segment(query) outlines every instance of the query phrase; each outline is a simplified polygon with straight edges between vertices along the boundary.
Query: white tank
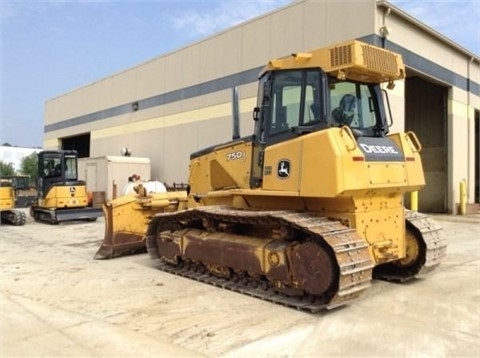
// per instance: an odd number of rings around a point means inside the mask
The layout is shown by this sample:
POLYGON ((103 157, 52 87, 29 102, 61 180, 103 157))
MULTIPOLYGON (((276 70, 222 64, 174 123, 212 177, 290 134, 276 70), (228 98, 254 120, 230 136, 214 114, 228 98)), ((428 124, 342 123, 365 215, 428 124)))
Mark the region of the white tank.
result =
POLYGON ((142 184, 145 189, 146 189, 147 193, 160 193, 167 192, 167 190, 164 184, 158 181, 147 181, 145 182, 139 181, 135 182, 130 182, 124 187, 122 195, 125 195, 135 193, 135 192, 134 188, 140 184, 142 184))

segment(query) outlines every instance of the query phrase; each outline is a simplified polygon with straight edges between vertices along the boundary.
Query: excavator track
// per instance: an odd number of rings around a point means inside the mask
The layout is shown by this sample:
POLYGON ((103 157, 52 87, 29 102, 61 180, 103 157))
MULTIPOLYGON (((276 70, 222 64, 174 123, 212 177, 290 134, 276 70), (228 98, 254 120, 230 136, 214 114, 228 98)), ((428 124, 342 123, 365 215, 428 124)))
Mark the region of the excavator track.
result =
POLYGON ((50 208, 44 208, 37 206, 32 205, 30 208, 30 216, 34 218, 34 220, 38 222, 42 222, 54 225, 61 223, 59 222, 78 220, 90 222, 92 221, 96 221, 98 217, 103 214, 102 210, 98 208, 89 207, 71 208, 66 209, 50 208))
MULTIPOLYGON (((147 248, 152 258, 159 258, 158 267, 164 271, 283 305, 311 312, 316 312, 326 309, 330 309, 347 304, 359 297, 371 285, 373 262, 370 256, 367 243, 351 228, 347 227, 336 221, 331 221, 324 217, 319 217, 313 214, 290 211, 255 211, 237 210, 222 206, 206 206, 180 212, 157 214, 150 223, 147 235, 147 248), (222 278, 208 270, 210 262, 199 262, 186 257, 183 252, 178 259, 167 258, 158 250, 164 241, 172 242, 171 235, 191 227, 207 224, 207 229, 202 228, 203 235, 212 232, 213 223, 219 223, 237 227, 253 226, 260 232, 267 227, 277 227, 283 233, 293 232, 297 233, 279 241, 290 242, 294 245, 298 244, 288 263, 288 270, 295 270, 288 275, 297 277, 305 286, 277 288, 263 273, 250 275, 228 275, 222 278), (316 262, 318 256, 325 255, 326 251, 329 256, 326 261, 333 261, 332 276, 326 278, 328 290, 323 291, 316 286, 316 282, 309 282, 308 277, 315 274, 324 277, 323 267, 299 267, 306 262, 316 262), (301 237, 301 241, 295 242, 296 237, 301 237), (317 289, 322 292, 315 295, 317 289)), ((229 267, 228 272, 236 272, 235 267, 229 267)), ((326 267, 325 272, 329 272, 326 267)))
POLYGON ((60 224, 59 223, 57 219, 56 220, 55 209, 42 209, 36 206, 32 205, 30 208, 30 216, 37 222, 41 222, 48 223, 54 225, 60 224))
POLYGON ((400 263, 390 263, 385 265, 381 265, 375 268, 373 274, 374 278, 397 282, 404 282, 412 279, 415 277, 420 277, 429 273, 439 265, 446 254, 447 246, 447 241, 443 234, 443 228, 433 219, 428 215, 409 210, 405 210, 405 216, 407 232, 411 232, 411 236, 415 241, 415 245, 418 245, 417 258, 405 266, 400 263))

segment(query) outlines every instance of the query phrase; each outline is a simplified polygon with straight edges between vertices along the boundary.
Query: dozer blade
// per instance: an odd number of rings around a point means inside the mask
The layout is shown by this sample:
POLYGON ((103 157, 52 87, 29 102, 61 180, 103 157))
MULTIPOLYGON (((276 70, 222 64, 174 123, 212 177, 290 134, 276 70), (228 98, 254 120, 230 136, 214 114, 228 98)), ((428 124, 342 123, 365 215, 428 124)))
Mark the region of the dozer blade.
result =
POLYGON ((137 194, 129 194, 112 200, 107 202, 103 205, 103 209, 105 221, 105 234, 103 242, 94 257, 96 259, 105 259, 145 252, 146 252, 145 237, 150 220, 157 213, 167 211, 175 211, 186 207, 187 199, 187 193, 183 191, 177 192, 153 193, 146 196, 142 196, 137 194))
POLYGON ((103 208, 105 223, 105 234, 103 242, 94 257, 96 259, 106 259, 135 253, 145 251, 144 235, 152 213, 148 210, 143 210, 137 201, 137 196, 133 194, 131 195, 126 195, 103 204, 103 208))

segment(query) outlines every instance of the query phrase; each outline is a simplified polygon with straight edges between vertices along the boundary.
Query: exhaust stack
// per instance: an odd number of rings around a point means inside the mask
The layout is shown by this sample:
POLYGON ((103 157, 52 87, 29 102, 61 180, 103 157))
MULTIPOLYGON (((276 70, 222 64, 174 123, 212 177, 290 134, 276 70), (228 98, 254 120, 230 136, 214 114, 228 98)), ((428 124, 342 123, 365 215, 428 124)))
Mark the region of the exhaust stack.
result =
POLYGON ((239 117, 239 106, 238 91, 238 87, 234 86, 232 90, 232 116, 233 126, 232 139, 235 140, 240 138, 239 117))

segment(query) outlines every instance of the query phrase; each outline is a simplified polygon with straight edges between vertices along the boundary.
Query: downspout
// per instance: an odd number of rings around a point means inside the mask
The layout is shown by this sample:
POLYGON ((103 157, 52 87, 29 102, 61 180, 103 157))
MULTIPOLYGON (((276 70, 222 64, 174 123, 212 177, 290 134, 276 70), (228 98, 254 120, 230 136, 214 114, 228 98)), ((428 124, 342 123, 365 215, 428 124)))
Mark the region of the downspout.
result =
POLYGON ((386 42, 387 38, 391 31, 391 30, 386 24, 386 20, 388 16, 389 16, 391 12, 391 8, 387 6, 386 11, 383 12, 382 21, 382 25, 379 30, 380 30, 381 40, 381 44, 382 48, 386 49, 386 42))
POLYGON ((471 173, 471 144, 471 138, 472 124, 471 126, 472 119, 470 118, 471 96, 471 67, 475 58, 472 56, 469 60, 467 64, 467 123, 467 186, 466 191, 467 189, 466 198, 468 203, 469 194, 470 188, 473 185, 468 185, 468 183, 471 183, 470 177, 471 173))

